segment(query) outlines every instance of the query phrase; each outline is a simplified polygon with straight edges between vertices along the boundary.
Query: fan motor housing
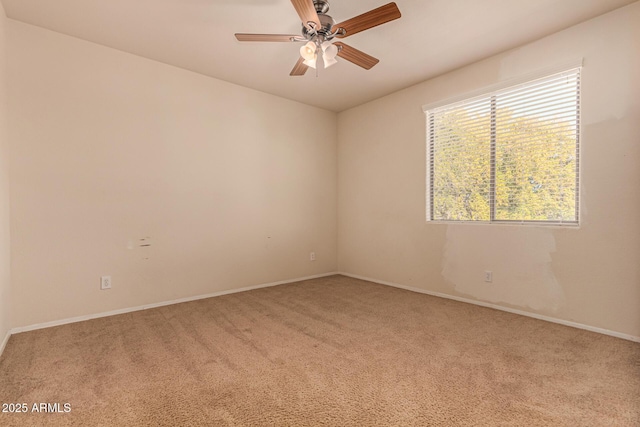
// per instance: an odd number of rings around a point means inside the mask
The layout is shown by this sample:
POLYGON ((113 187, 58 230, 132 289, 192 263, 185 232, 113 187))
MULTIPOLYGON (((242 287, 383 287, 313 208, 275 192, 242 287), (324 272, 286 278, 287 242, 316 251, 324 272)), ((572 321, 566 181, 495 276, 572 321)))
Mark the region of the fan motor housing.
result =
POLYGON ((316 36, 319 35, 322 40, 327 39, 327 35, 331 34, 331 29, 335 24, 335 20, 330 16, 326 14, 329 10, 330 6, 328 0, 312 0, 317 13, 320 24, 320 28, 311 29, 304 25, 302 28, 302 34, 306 39, 311 40, 316 36))
POLYGON ((315 33, 311 30, 305 26, 302 27, 302 32, 305 38, 310 39, 316 34, 320 35, 325 36, 331 33, 331 29, 336 23, 334 19, 330 16, 323 13, 318 13, 318 18, 320 22, 321 27, 315 30, 315 33))

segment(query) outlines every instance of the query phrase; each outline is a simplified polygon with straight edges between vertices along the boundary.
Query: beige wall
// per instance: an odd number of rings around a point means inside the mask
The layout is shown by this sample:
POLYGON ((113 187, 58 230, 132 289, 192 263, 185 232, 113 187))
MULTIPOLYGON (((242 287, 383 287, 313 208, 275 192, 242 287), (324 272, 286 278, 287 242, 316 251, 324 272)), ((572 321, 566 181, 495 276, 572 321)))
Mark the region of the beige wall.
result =
MULTIPOLYGON (((9 20, 0 13, 0 26, 7 26, 7 68, 8 96, 8 138, 0 131, 1 143, 10 142, 12 294, 9 300, 7 167, 0 164, 0 333, 9 329, 8 310, 13 305, 12 327, 23 326, 327 272, 335 270, 564 319, 640 337, 640 226, 637 219, 640 202, 640 31, 640 2, 635 4, 531 44, 431 80, 337 115, 296 103, 9 20), (546 68, 583 56, 582 224, 579 229, 534 227, 430 224, 425 222, 425 124, 421 106, 546 68), (302 139, 300 122, 313 115, 316 127, 302 139), (99 291, 99 276, 112 275, 113 290, 99 291), (493 270, 494 283, 483 283, 483 271, 493 270), (309 251, 316 251, 319 260, 308 262, 309 251)), ((7 160, 5 145, 0 145, 0 163, 7 160)))
POLYGON ((339 267, 341 271, 388 282, 485 302, 636 336, 640 336, 640 89, 640 2, 517 49, 466 67, 339 114, 338 121, 338 201, 339 267), (579 229, 488 225, 446 225, 425 222, 425 119, 421 106, 554 66, 580 57, 584 58, 582 81, 582 223, 579 229), (483 283, 484 270, 493 270, 493 284, 483 283))
POLYGON ((331 113, 10 20, 8 30, 11 167, 12 203, 11 214, 14 327, 22 326, 335 271, 337 235, 336 222, 336 115, 331 113), (113 290, 99 290, 100 275, 112 275, 113 290), (301 124, 313 117, 315 126, 310 129, 301 124), (316 251, 317 261, 309 262, 309 251, 316 251))
POLYGON ((0 347, 11 326, 10 314, 11 306, 9 230, 10 232, 9 208, 9 167, 6 116, 6 99, 5 68, 6 64, 5 29, 7 20, 2 4, 0 4, 0 347))

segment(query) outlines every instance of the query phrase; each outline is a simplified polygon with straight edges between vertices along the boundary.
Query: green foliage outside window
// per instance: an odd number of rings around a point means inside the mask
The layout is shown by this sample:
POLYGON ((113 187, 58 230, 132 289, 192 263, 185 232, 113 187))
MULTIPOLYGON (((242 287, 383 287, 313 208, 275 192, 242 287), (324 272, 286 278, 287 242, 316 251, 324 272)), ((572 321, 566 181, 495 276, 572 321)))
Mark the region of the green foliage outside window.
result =
POLYGON ((578 130, 577 101, 559 106, 565 109, 556 114, 541 113, 529 114, 510 107, 503 107, 493 97, 487 97, 485 101, 475 102, 472 109, 456 108, 429 115, 430 211, 430 219, 439 221, 510 221, 577 222, 578 130))

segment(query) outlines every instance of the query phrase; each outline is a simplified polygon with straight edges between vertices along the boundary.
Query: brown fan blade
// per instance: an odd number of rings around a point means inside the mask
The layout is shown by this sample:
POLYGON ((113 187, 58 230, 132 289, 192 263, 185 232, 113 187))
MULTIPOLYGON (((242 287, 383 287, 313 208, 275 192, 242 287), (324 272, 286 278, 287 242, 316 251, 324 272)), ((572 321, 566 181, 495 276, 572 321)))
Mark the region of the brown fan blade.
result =
POLYGON ((379 62, 379 60, 365 53, 346 44, 342 42, 333 42, 339 49, 338 56, 355 64, 365 69, 369 70, 379 62))
POLYGON ((256 34, 236 33, 235 36, 238 41, 247 42, 245 41, 256 42, 291 42, 293 38, 297 37, 296 35, 274 34, 256 34))
POLYGON ((315 24, 315 28, 318 29, 320 28, 320 21, 313 3, 313 0, 291 0, 292 4, 299 16, 304 26, 307 26, 307 23, 312 22, 315 24))
POLYGON ((290 74, 290 76, 303 76, 306 72, 309 67, 307 65, 303 64, 304 58, 300 57, 292 70, 290 74))
POLYGON ((388 22, 400 18, 401 14, 395 2, 392 2, 350 19, 335 25, 332 28, 332 32, 342 27, 346 32, 343 34, 338 34, 337 37, 341 38, 346 37, 388 22))

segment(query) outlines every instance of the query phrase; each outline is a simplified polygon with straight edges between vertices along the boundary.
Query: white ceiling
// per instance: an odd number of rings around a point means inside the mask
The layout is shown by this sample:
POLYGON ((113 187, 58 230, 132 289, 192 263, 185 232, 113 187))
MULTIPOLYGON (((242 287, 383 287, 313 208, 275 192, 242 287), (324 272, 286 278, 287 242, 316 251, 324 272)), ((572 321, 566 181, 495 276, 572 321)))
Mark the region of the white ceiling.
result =
MULTIPOLYGON (((347 109, 492 55, 513 48, 631 3, 636 0, 396 0, 403 18, 343 39, 346 43, 380 59, 380 63, 368 71, 342 60, 332 68, 315 73, 310 69, 304 77, 290 77, 289 73, 298 58, 299 43, 240 43, 234 37, 235 32, 299 34, 301 27, 298 16, 289 0, 1 0, 9 18, 45 28, 258 90, 334 111, 347 109)), ((389 0, 331 0, 330 15, 339 22, 384 4, 389 0)))

